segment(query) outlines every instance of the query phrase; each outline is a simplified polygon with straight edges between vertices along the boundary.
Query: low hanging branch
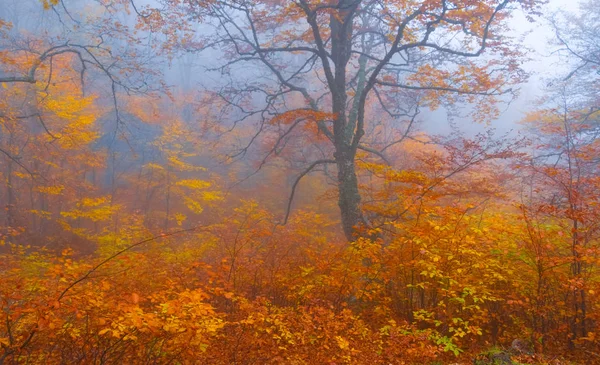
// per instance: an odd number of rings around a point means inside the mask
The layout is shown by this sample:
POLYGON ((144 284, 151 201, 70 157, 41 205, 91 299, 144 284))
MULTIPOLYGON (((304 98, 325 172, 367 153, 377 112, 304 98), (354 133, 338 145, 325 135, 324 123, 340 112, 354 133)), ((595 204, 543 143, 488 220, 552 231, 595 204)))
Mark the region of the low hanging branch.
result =
POLYGON ((391 162, 390 162, 384 154, 384 153, 373 148, 360 144, 359 144, 357 148, 364 151, 377 155, 386 165, 391 166, 392 166, 391 162))
POLYGON ((165 238, 183 233, 200 230, 208 227, 206 226, 200 225, 191 228, 179 230, 159 235, 143 240, 137 242, 121 250, 107 258, 102 261, 91 269, 78 279, 71 283, 68 287, 63 290, 57 299, 58 303, 73 287, 89 278, 91 274, 92 274, 102 266, 124 253, 129 251, 141 245, 160 239, 165 238))
POLYGON ((337 161, 330 159, 322 159, 314 162, 297 177, 292 187, 292 190, 288 202, 285 217, 282 225, 286 225, 291 211, 291 207, 295 193, 297 187, 301 179, 313 169, 317 166, 321 164, 333 164, 337 161))

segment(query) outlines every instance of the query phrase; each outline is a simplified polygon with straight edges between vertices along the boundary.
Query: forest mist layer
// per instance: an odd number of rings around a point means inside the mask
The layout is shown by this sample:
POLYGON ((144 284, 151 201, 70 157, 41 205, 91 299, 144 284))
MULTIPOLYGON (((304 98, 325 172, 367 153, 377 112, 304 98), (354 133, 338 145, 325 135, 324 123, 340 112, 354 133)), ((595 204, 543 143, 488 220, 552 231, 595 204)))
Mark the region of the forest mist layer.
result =
POLYGON ((0 15, 0 364, 600 364, 600 285, 600 6, 593 0, 559 11, 538 0, 155 0, 4 0, 0 15), (537 73, 525 67, 535 57, 514 28, 515 17, 548 29, 549 67, 537 73), (522 92, 533 78, 545 86, 523 112, 522 92), (506 134, 491 127, 500 121, 517 130, 506 134))

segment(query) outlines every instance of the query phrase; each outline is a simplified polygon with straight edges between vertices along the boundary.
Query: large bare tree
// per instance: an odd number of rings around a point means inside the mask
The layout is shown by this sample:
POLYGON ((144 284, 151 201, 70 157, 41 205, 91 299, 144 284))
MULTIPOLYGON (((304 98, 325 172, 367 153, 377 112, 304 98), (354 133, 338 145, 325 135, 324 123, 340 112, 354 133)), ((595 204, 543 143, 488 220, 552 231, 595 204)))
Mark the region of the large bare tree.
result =
POLYGON ((234 124, 244 121, 256 122, 255 133, 241 149, 240 156, 271 124, 278 123, 280 132, 272 153, 284 147, 282 141, 303 125, 309 124, 332 145, 332 154, 309 163, 296 182, 317 166, 327 164, 337 165, 338 202, 345 236, 351 241, 361 226, 368 226, 362 211, 355 161, 358 151, 363 150, 387 161, 383 145, 366 134, 370 124, 380 119, 368 110, 377 111, 393 119, 413 121, 420 108, 434 108, 443 103, 449 104, 463 100, 479 103, 475 109, 478 116, 493 117, 495 109, 490 106, 526 76, 519 68, 520 51, 506 35, 506 21, 512 12, 520 8, 530 15, 536 11, 536 1, 490 0, 396 0, 392 1, 376 0, 270 0, 178 1, 164 0, 161 8, 140 8, 143 23, 150 29, 162 27, 174 45, 188 52, 208 52, 222 61, 216 68, 225 82, 218 94, 224 100, 234 124), (198 34, 190 31, 194 22, 202 25, 198 34), (181 27, 174 26, 173 20, 185 21, 181 27))

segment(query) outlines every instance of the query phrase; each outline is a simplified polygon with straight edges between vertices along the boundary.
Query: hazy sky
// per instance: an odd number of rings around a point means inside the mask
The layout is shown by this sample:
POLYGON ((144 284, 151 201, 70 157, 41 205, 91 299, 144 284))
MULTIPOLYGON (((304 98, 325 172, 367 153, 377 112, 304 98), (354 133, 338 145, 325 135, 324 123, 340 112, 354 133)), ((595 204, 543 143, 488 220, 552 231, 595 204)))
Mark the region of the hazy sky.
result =
MULTIPOLYGON (((514 14, 511 24, 514 38, 523 38, 525 46, 531 50, 527 55, 532 59, 523 66, 532 74, 528 83, 521 86, 520 97, 509 105, 503 107, 503 112, 500 119, 491 124, 501 133, 520 128, 518 123, 543 92, 544 79, 552 76, 559 68, 557 58, 552 56, 552 50, 547 43, 553 38, 553 31, 545 18, 561 9, 570 12, 576 12, 578 8, 578 0, 550 0, 544 7, 544 15, 531 24, 520 11, 514 14)), ((190 69, 192 75, 203 74, 204 84, 211 83, 212 77, 219 77, 206 73, 201 67, 204 63, 213 61, 210 53, 181 58, 173 64, 171 70, 167 71, 170 81, 179 85, 193 88, 198 81, 190 78, 190 69)), ((439 110, 432 113, 424 113, 420 116, 423 123, 419 127, 431 133, 442 134, 451 131, 445 111, 439 110)), ((456 120, 460 128, 467 133, 483 129, 484 128, 464 120, 456 120)))
MULTIPOLYGON (((558 59, 552 56, 551 49, 548 45, 548 41, 552 38, 553 32, 547 21, 541 17, 536 23, 529 23, 522 14, 516 13, 511 21, 515 37, 524 36, 524 44, 533 51, 528 54, 532 60, 525 65, 526 70, 531 72, 532 76, 528 83, 522 86, 520 97, 507 107, 499 120, 493 123, 494 127, 500 131, 504 132, 518 127, 517 123, 542 93, 545 82, 540 80, 550 77, 558 68, 558 59)), ((198 55, 191 55, 178 59, 167 72, 169 81, 193 89, 199 75, 210 78, 199 66, 211 58, 198 55)), ((444 111, 439 111, 421 115, 424 122, 420 127, 432 133, 443 133, 450 130, 446 116, 444 111)), ((575 13, 578 9, 578 0, 549 0, 548 4, 544 6, 544 16, 549 16, 560 9, 575 13)), ((21 8, 26 4, 31 5, 32 2, 15 0, 0 0, 0 3, 5 3, 6 7, 0 8, 0 15, 10 16, 11 9, 21 8)), ((481 128, 468 122, 462 122, 460 128, 466 131, 473 131, 481 128)), ((43 11, 44 16, 52 16, 54 15, 43 11)), ((22 20, 31 20, 28 16, 22 20)))
MULTIPOLYGON (((553 32, 547 20, 539 17, 535 23, 530 23, 522 13, 516 13, 511 22, 515 37, 523 37, 524 45, 532 50, 527 55, 532 59, 523 66, 532 74, 528 83, 521 86, 521 92, 519 98, 506 107, 499 120, 495 121, 492 126, 502 133, 520 128, 518 123, 541 95, 545 84, 542 79, 554 76, 559 68, 557 57, 552 54, 552 49, 548 43, 553 37, 553 32)), ((442 133, 450 130, 444 113, 440 111, 430 116, 422 123, 422 128, 433 133, 442 133)), ((558 11, 577 12, 578 8, 578 0, 549 0, 549 3, 545 6, 544 17, 547 17, 558 11)), ((468 131, 483 129, 470 123, 462 123, 461 130, 468 131)))
MULTIPOLYGON (((556 72, 558 65, 558 59, 552 55, 552 48, 547 44, 554 36, 553 30, 545 19, 540 19, 534 23, 528 23, 521 13, 512 19, 512 25, 516 32, 522 34, 526 34, 524 40, 527 47, 531 48, 533 52, 529 54, 532 59, 526 66, 527 70, 534 73, 529 88, 533 88, 532 92, 536 93, 536 89, 542 85, 535 85, 541 78, 553 76, 553 72, 556 72)), ((568 0, 550 0, 547 7, 546 17, 558 11, 578 12, 578 1, 568 0)), ((534 96, 525 94, 523 97, 534 96)))

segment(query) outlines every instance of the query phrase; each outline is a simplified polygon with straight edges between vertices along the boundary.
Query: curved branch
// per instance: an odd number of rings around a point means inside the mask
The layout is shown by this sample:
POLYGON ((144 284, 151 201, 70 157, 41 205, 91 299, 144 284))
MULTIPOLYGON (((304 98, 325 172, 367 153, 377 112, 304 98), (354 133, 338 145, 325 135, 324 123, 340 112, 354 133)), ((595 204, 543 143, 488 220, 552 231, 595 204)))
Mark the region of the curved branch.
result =
POLYGON ((179 234, 198 230, 202 228, 208 227, 204 225, 200 225, 191 228, 185 229, 180 230, 155 236, 144 240, 139 241, 121 250, 105 259, 95 266, 90 269, 82 276, 78 279, 73 282, 63 290, 57 299, 58 302, 76 285, 81 282, 85 280, 98 269, 110 261, 124 253, 133 249, 143 244, 154 241, 159 239, 168 237, 179 234))
POLYGON ((8 158, 14 162, 23 169, 34 179, 35 179, 35 174, 32 172, 24 165, 19 161, 19 157, 15 157, 3 149, 0 148, 0 152, 7 156, 8 158))
POLYGON ((292 190, 289 197, 285 217, 283 223, 280 225, 286 225, 291 211, 291 207, 295 193, 297 187, 301 179, 317 166, 321 164, 335 164, 337 161, 330 159, 322 159, 314 162, 299 175, 296 179, 292 187, 292 190))
POLYGON ((359 144, 357 148, 364 151, 374 154, 381 158, 388 166, 391 166, 392 164, 390 162, 383 153, 383 152, 364 145, 359 144))

